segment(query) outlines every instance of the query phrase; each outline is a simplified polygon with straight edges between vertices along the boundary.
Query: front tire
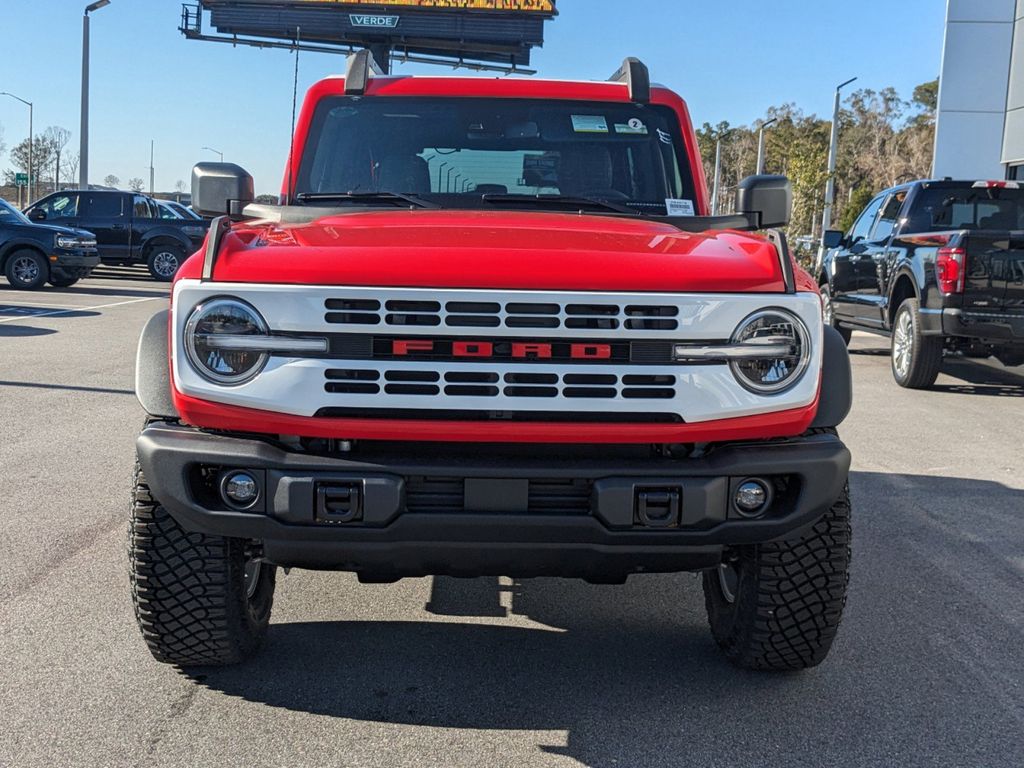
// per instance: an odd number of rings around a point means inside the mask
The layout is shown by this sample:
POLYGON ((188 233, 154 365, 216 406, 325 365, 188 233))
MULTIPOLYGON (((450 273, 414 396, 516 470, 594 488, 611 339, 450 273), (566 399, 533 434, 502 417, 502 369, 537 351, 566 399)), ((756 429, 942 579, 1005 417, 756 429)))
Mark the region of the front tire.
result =
POLYGON ((830 287, 827 282, 820 286, 820 290, 823 307, 823 318, 825 325, 829 325, 837 331, 847 346, 849 345, 852 338, 852 330, 839 324, 835 317, 834 302, 830 287))
POLYGON ((129 554, 132 594, 137 621, 149 650, 158 661, 182 666, 209 665, 220 666, 240 663, 255 654, 264 640, 269 625, 277 569, 253 557, 252 547, 244 540, 188 532, 180 526, 152 495, 141 470, 137 464, 132 499, 129 554))
POLYGON ((185 251, 180 246, 171 244, 159 244, 154 246, 149 250, 146 261, 148 269, 153 279, 162 282, 171 282, 185 259, 185 251))
POLYGON ((940 336, 923 336, 920 322, 919 303, 915 297, 904 301, 897 311, 893 327, 892 340, 891 366, 894 378, 901 387, 912 389, 927 389, 934 384, 941 370, 944 342, 940 336))
POLYGON ((703 574, 706 609, 713 637, 728 660, 738 667, 754 670, 793 671, 815 667, 826 659, 835 638, 845 605, 851 552, 851 532, 849 491, 846 487, 839 499, 813 527, 800 536, 784 541, 736 548, 728 552, 725 564, 719 570, 703 574))
POLYGON ((8 281, 13 287, 24 290, 38 290, 45 285, 49 277, 49 266, 45 258, 40 254, 32 250, 22 249, 15 252, 9 256, 5 268, 5 275, 8 281))

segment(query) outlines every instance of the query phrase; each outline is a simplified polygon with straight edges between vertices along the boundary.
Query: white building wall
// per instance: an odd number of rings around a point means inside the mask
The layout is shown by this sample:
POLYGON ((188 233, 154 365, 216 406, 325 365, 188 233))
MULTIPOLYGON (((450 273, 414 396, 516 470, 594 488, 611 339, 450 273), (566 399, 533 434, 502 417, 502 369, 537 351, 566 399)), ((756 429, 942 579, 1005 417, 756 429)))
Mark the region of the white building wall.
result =
MULTIPOLYGON (((946 36, 940 79, 934 177, 973 178, 1003 178, 1006 172, 1003 153, 1004 139, 1012 133, 1014 140, 1021 134, 1009 125, 1007 111, 1015 22, 1020 10, 1024 16, 1024 0, 948 0, 946 36)), ((1020 127, 1024 127, 1024 71, 1013 81, 1021 96, 1020 127)), ((1024 35, 1016 37, 1019 45, 1024 46, 1024 35)), ((1024 68, 1024 50, 1019 65, 1024 68)), ((1024 148, 1024 137, 1018 143, 1024 148)))
POLYGON ((1014 40, 1013 41, 1008 100, 1002 160, 1007 165, 1024 165, 1024 0, 1017 0, 1014 40))

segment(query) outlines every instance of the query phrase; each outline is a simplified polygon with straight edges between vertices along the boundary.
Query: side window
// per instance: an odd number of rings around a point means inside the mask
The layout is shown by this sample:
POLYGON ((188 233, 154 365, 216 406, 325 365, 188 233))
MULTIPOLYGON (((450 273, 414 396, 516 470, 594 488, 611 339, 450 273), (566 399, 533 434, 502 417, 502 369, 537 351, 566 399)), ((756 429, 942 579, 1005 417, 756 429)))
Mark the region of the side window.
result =
POLYGON ((871 233, 878 213, 887 196, 881 195, 873 200, 866 208, 854 225, 850 233, 849 238, 851 243, 861 240, 867 239, 871 233))
POLYGON ((99 192, 90 192, 81 194, 80 210, 83 218, 118 218, 123 216, 122 195, 99 192))
POLYGON ((154 212, 149 202, 148 198, 140 195, 136 195, 133 200, 133 217, 138 218, 149 219, 154 218, 154 212))
POLYGON ((890 196, 886 201, 880 212, 877 223, 870 237, 872 241, 888 240, 898 225, 900 213, 906 200, 907 191, 900 191, 890 196))
POLYGON ((37 209, 45 211, 48 219, 63 218, 69 218, 78 216, 78 194, 60 194, 52 197, 38 205, 37 209))

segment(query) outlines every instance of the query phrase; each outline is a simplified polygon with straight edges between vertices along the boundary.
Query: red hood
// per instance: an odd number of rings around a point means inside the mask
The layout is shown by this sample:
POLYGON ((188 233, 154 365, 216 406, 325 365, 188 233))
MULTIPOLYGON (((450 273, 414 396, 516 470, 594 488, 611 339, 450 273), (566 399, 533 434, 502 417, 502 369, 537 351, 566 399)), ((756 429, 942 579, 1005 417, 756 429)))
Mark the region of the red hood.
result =
MULTIPOLYGON (((783 292, 784 280, 776 249, 762 237, 736 232, 687 234, 661 222, 640 219, 525 212, 399 211, 338 214, 307 225, 253 224, 237 227, 227 239, 216 264, 216 281, 371 286, 546 290, 599 290, 669 292, 783 292)), ((183 266, 179 277, 198 277, 201 270, 201 255, 183 266)))

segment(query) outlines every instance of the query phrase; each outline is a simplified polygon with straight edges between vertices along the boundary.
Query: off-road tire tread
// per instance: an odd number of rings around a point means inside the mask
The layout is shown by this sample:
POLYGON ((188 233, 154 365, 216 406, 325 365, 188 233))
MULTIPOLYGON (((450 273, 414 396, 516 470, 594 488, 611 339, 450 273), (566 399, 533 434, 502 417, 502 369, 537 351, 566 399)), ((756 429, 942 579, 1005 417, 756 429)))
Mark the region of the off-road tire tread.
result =
POLYGON ((182 528, 152 495, 140 467, 136 462, 129 535, 129 552, 131 587, 136 618, 147 646, 157 661, 183 666, 229 665, 241 662, 257 651, 266 633, 272 604, 275 570, 265 565, 260 578, 268 582, 260 585, 258 617, 251 616, 244 585, 245 541, 188 532, 182 528))
POLYGON ((742 668, 754 670, 797 671, 817 666, 827 657, 836 636, 845 606, 851 556, 851 508, 848 486, 830 510, 808 530, 794 539, 742 548, 740 556, 745 572, 737 588, 736 603, 727 603, 720 589, 717 572, 706 572, 703 577, 706 606, 714 639, 729 661, 742 668))

